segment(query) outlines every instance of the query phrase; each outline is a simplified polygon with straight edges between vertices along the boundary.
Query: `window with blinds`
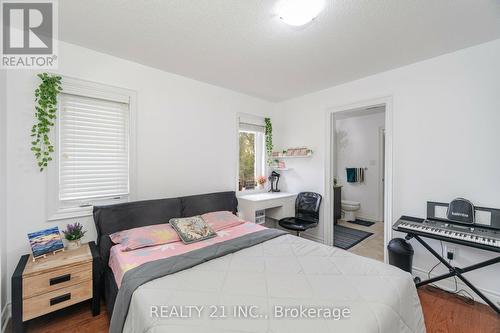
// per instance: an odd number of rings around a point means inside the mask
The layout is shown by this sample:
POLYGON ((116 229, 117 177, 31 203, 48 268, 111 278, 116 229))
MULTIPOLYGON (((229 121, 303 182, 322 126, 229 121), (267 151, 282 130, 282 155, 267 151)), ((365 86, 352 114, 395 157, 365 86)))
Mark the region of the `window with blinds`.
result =
POLYGON ((59 200, 63 202, 77 202, 81 205, 92 204, 94 200, 125 196, 129 194, 129 127, 130 111, 129 104, 121 102, 62 93, 60 98, 59 135, 59 200))
POLYGON ((262 176, 266 177, 265 154, 265 134, 264 119, 259 117, 251 116, 239 116, 239 172, 238 187, 239 191, 257 190, 257 179, 262 176))

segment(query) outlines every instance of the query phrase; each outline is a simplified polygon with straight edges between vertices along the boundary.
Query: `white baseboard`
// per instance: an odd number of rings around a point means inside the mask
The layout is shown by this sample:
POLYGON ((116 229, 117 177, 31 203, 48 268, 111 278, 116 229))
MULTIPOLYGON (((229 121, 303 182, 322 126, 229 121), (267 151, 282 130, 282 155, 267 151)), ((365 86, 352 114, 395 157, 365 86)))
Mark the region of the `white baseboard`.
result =
POLYGON ((316 236, 305 233, 301 233, 301 237, 317 242, 324 244, 324 239, 316 236))
POLYGON ((7 303, 4 307, 1 312, 1 330, 0 332, 5 332, 6 328, 6 327, 11 316, 11 303, 7 303))
POLYGON ((356 216, 356 218, 367 221, 372 222, 381 222, 384 220, 382 219, 377 219, 369 217, 360 216, 356 216))
MULTIPOLYGON (((493 291, 477 287, 475 287, 494 303, 500 305, 500 293, 493 291)), ((449 278, 444 280, 434 283, 438 287, 448 291, 455 291, 455 284, 453 278, 449 278)), ((457 277, 458 289, 464 289, 473 296, 475 301, 485 304, 485 302, 478 296, 467 286, 457 277)), ((423 280, 428 279, 428 271, 417 267, 412 267, 413 271, 413 276, 417 276, 423 280)), ((431 273, 431 278, 436 276, 441 275, 441 273, 431 273)))

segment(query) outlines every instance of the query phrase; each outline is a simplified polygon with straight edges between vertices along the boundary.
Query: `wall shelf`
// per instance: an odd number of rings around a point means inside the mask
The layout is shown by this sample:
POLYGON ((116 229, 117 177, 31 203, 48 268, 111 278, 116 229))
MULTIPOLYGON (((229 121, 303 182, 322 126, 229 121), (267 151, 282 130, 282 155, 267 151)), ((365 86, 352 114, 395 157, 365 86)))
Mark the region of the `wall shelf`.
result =
POLYGON ((284 155, 276 156, 272 156, 273 159, 288 159, 303 158, 307 158, 312 156, 312 154, 307 154, 309 155, 298 155, 288 156, 284 155))
POLYGON ((293 169, 291 168, 283 168, 275 167, 271 167, 272 170, 277 171, 288 171, 293 169))

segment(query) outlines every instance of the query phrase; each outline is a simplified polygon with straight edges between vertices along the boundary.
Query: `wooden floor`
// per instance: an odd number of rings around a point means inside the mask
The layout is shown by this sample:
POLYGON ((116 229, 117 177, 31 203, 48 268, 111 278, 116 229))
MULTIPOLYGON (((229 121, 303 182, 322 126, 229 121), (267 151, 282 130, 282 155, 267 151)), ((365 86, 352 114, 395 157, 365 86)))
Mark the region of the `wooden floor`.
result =
MULTIPOLYGON (((428 287, 419 289, 419 294, 424 313, 425 321, 428 333, 500 333, 500 316, 495 314, 489 307, 478 303, 471 305, 465 303, 456 297, 441 291, 437 291, 428 287)), ((108 332, 109 317, 104 304, 102 304, 102 310, 100 316, 92 317, 89 303, 82 303, 72 307, 29 322, 27 328, 27 332, 51 333, 74 332, 86 332, 91 333, 108 332)), ((11 329, 8 327, 6 332, 11 333, 11 329)))
MULTIPOLYGON (((83 302, 65 309, 60 310, 42 317, 31 320, 26 325, 26 332, 60 333, 64 332, 95 333, 108 332, 109 326, 109 317, 104 303, 101 304, 101 311, 99 315, 95 317, 92 316, 90 309, 90 301, 88 302, 83 302)), ((5 332, 6 333, 13 333, 9 323, 5 332)))
POLYGON ((429 333, 451 332, 458 333, 500 333, 500 315, 498 315, 490 308, 484 304, 476 303, 472 305, 466 303, 455 296, 431 287, 424 287, 418 290, 424 314, 427 331, 429 333))

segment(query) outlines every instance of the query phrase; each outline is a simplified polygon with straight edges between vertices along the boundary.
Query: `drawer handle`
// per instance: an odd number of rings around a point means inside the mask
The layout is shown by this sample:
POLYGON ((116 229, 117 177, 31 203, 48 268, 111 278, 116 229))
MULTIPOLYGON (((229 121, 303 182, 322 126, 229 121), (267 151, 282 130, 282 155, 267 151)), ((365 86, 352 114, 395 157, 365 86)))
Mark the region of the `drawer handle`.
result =
POLYGON ((68 274, 53 278, 52 277, 49 281, 50 285, 53 285, 68 281, 71 279, 71 274, 68 274))
POLYGON ((66 294, 52 298, 51 300, 50 298, 50 305, 52 306, 57 304, 71 299, 71 293, 68 293, 66 294))

